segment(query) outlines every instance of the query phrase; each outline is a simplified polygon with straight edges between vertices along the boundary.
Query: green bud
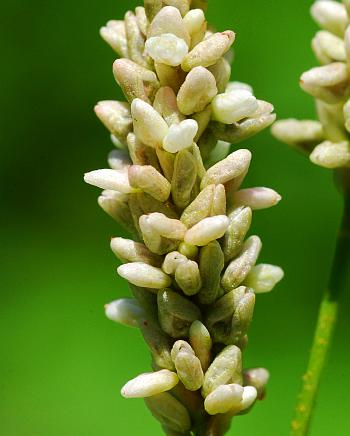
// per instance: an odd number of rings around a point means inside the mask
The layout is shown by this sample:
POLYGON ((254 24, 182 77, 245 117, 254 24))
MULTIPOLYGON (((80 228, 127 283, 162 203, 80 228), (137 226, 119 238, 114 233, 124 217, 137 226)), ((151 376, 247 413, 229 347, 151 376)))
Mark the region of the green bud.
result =
POLYGON ((176 154, 174 170, 171 186, 172 197, 175 204, 179 209, 183 209, 190 203, 191 199, 191 195, 197 176, 196 167, 196 163, 192 154, 187 150, 183 150, 176 154))
POLYGON ((136 6, 135 13, 136 17, 138 26, 143 35, 146 36, 148 27, 149 26, 148 17, 147 19, 145 8, 143 7, 138 6, 137 8, 136 6))
POLYGON ((229 214, 230 224, 225 234, 223 242, 223 250, 225 258, 225 261, 228 261, 238 254, 242 247, 244 240, 249 229, 251 224, 252 216, 252 212, 250 208, 242 206, 235 209, 229 214))
POLYGON ((186 342, 181 340, 176 342, 173 347, 171 354, 179 378, 184 385, 187 390, 191 391, 195 391, 199 389, 203 385, 204 376, 200 360, 196 356, 193 350, 190 345, 186 342))
POLYGON ((204 378, 204 383, 202 389, 202 394, 205 398, 212 392, 221 385, 229 383, 236 383, 240 381, 242 377, 242 358, 241 351, 236 345, 230 345, 225 348, 214 360, 207 371, 204 378))
POLYGON ((220 283, 221 273, 224 267, 224 256, 220 245, 217 241, 213 241, 200 250, 199 263, 199 269, 202 280, 202 287, 198 295, 198 301, 202 304, 210 305, 217 299, 220 283))
POLYGON ((184 242, 181 242, 178 248, 179 252, 183 255, 189 259, 196 259, 198 255, 198 247, 194 246, 195 245, 188 244, 184 242))
POLYGON ((171 278, 167 275, 160 269, 144 263, 142 262, 135 262, 122 265, 118 267, 118 274, 136 286, 141 287, 156 289, 161 289, 170 286, 171 282, 171 278))
POLYGON ((131 165, 128 170, 129 181, 132 187, 139 189, 150 195, 154 198, 159 201, 164 202, 169 198, 171 188, 170 184, 166 178, 153 167, 149 165, 131 165))
POLYGON ((180 263, 176 269, 175 274, 175 279, 178 285, 187 296, 192 296, 198 293, 201 288, 202 284, 201 276, 199 270, 198 265, 195 261, 189 260, 180 263))
POLYGON ((170 153, 161 148, 157 148, 156 151, 158 159, 164 175, 170 183, 173 177, 175 160, 176 156, 172 153, 170 153))
POLYGON ((255 294, 252 292, 247 292, 241 299, 238 303, 232 319, 232 328, 230 336, 226 343, 231 344, 238 344, 242 338, 246 335, 252 320, 254 311, 255 301, 255 294))
POLYGON ((159 320, 162 328, 170 337, 177 338, 188 337, 190 326, 196 320, 201 318, 201 314, 200 311, 196 305, 184 297, 170 290, 165 290, 158 293, 158 304, 159 320))
POLYGON ((215 184, 212 184, 203 189, 187 208, 183 212, 181 216, 181 220, 188 228, 192 227, 203 219, 209 216, 213 205, 213 201, 215 188, 215 184))
POLYGON ((266 264, 261 264, 253 267, 244 282, 247 287, 253 288, 255 293, 264 293, 269 292, 275 287, 278 282, 282 280, 284 276, 284 272, 280 267, 272 265, 266 264))
POLYGON ((223 414, 229 412, 233 410, 240 410, 244 391, 243 387, 238 384, 228 384, 219 386, 212 392, 206 397, 204 405, 205 405, 205 409, 210 415, 223 414))
POLYGON ((197 320, 192 323, 189 332, 189 340, 192 347, 196 355, 200 361, 202 368, 204 372, 208 369, 211 359, 211 355, 212 341, 209 332, 203 323, 197 320))

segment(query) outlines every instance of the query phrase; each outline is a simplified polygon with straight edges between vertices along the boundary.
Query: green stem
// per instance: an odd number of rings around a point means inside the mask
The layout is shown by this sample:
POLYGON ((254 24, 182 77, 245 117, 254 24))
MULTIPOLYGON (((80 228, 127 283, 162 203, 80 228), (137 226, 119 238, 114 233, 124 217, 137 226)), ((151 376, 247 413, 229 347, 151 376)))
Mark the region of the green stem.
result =
POLYGON ((348 187, 344 194, 344 210, 342 226, 339 233, 336 252, 333 265, 329 288, 325 293, 320 307, 317 325, 309 360, 308 369, 304 376, 294 419, 291 428, 291 436, 304 436, 308 434, 313 411, 318 391, 322 373, 331 344, 338 315, 340 296, 345 289, 350 278, 350 190, 348 187))

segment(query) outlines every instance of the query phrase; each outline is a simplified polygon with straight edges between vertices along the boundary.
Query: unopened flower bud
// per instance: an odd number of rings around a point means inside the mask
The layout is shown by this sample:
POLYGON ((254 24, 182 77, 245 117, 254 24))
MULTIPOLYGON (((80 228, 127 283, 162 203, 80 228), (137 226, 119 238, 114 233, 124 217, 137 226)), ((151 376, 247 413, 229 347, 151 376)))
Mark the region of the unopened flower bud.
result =
POLYGON ((223 250, 226 261, 230 260, 240 252, 240 251, 247 233, 250 227, 252 219, 252 210, 248 207, 239 207, 234 209, 229 216, 230 224, 225 234, 223 245, 223 250))
POLYGON ((251 158, 251 152, 245 149, 241 149, 236 151, 231 154, 225 159, 219 162, 209 169, 206 174, 202 181, 201 186, 203 188, 210 184, 224 184, 238 177, 248 169, 250 164, 251 158))
POLYGON ((127 40, 128 48, 128 57, 133 61, 144 68, 148 68, 151 64, 150 60, 145 55, 145 39, 138 25, 137 19, 134 13, 129 10, 125 15, 124 21, 127 40))
POLYGON ((124 298, 114 301, 110 303, 105 306, 105 313, 108 319, 121 324, 132 327, 138 327, 140 321, 145 318, 145 313, 136 300, 124 298))
POLYGON ((203 111, 193 114, 192 117, 197 123, 198 125, 198 131, 194 139, 195 142, 197 142, 207 128, 211 119, 212 109, 211 110, 211 105, 208 105, 203 111))
POLYGON ((123 143, 125 143, 127 135, 132 129, 132 120, 130 112, 130 107, 127 103, 115 101, 100 101, 95 107, 95 112, 98 117, 105 126, 117 139, 123 143))
POLYGON ((241 254, 229 264, 223 276, 221 283, 225 290, 228 291, 234 289, 242 283, 245 279, 249 273, 251 269, 255 264, 260 252, 262 245, 260 238, 257 236, 252 236, 244 243, 241 254))
POLYGON ((229 82, 227 86, 225 91, 226 93, 235 92, 238 90, 244 90, 249 91, 252 95, 253 93, 253 89, 250 85, 242 82, 234 81, 233 82, 229 82))
POLYGON ((229 81, 231 74, 231 67, 229 62, 224 58, 220 58, 215 64, 207 68, 214 76, 216 81, 217 87, 219 93, 224 93, 227 85, 229 81))
POLYGON ((164 6, 155 17, 151 23, 148 32, 148 38, 157 37, 170 34, 182 40, 185 44, 186 48, 186 52, 183 57, 188 53, 188 47, 190 44, 190 36, 183 20, 179 11, 176 7, 172 6, 164 6))
POLYGON ((348 23, 348 17, 346 9, 343 5, 336 1, 322 0, 314 2, 311 8, 311 12, 312 16, 319 26, 341 37, 343 36, 345 28, 348 23))
POLYGON ((126 239, 119 237, 115 237, 117 238, 112 238, 110 245, 113 252, 122 262, 130 263, 131 262, 142 262, 156 267, 160 267, 163 259, 159 256, 151 252, 144 244, 136 242, 132 240, 126 239))
POLYGON ((129 232, 133 234, 137 234, 136 228, 135 228, 130 210, 128 203, 128 195, 115 191, 108 190, 104 190, 98 198, 98 203, 101 208, 116 221, 124 226, 129 232))
POLYGON ((193 156, 189 151, 185 149, 178 152, 175 159, 173 175, 171 185, 172 198, 175 204, 179 209, 183 209, 188 206, 192 198, 192 193, 195 183, 197 179, 197 171, 196 162, 193 156))
POLYGON ((173 252, 167 254, 162 265, 162 268, 165 273, 171 275, 169 274, 174 274, 178 266, 182 263, 187 261, 187 257, 177 251, 173 251, 173 252))
POLYGON ((186 28, 189 34, 192 35, 200 31, 205 21, 205 17, 204 13, 202 9, 192 9, 184 16, 183 21, 186 28))
POLYGON ((177 98, 179 109, 185 115, 189 115, 204 110, 206 106, 210 103, 217 93, 217 89, 215 77, 206 69, 200 66, 192 69, 186 77, 185 81, 179 91, 177 98))
POLYGON ((162 87, 166 87, 167 86, 173 89, 173 90, 177 94, 185 79, 186 74, 184 72, 180 67, 172 67, 165 64, 155 62, 155 68, 159 82, 162 87))
POLYGON ((124 23, 123 21, 110 20, 106 25, 100 29, 100 34, 103 39, 117 52, 119 56, 124 57, 128 57, 128 51, 126 35, 124 23))
POLYGON ((206 411, 211 415, 221 414, 226 413, 233 409, 238 411, 241 407, 241 404, 243 397, 244 388, 238 384, 228 384, 219 386, 212 392, 206 397, 204 405, 206 411))
POLYGON ((252 268, 244 282, 245 285, 249 287, 254 289, 255 293, 264 293, 269 292, 275 287, 278 282, 282 280, 284 276, 284 272, 280 267, 272 265, 266 264, 259 264, 252 268))
POLYGON ((213 118, 216 120, 225 124, 232 124, 250 116, 258 109, 257 99, 248 91, 244 90, 238 90, 227 93, 218 95, 212 100, 213 118))
POLYGON ((189 300, 177 293, 170 290, 166 290, 158 292, 158 305, 159 321, 163 330, 170 336, 173 338, 181 338, 188 337, 190 326, 195 321, 201 319, 201 314, 199 308, 189 300))
POLYGON ((171 186, 167 179, 152 166, 148 165, 131 165, 128 170, 128 175, 130 183, 132 187, 140 189, 153 197, 157 200, 164 202, 168 199, 170 194, 171 186))
POLYGON ((178 248, 179 252, 183 255, 189 259, 194 259, 197 257, 198 253, 198 247, 190 244, 188 244, 185 242, 181 242, 178 248))
POLYGON ((141 262, 132 262, 134 263, 129 263, 119 266, 117 270, 119 275, 131 283, 137 286, 142 287, 153 289, 161 289, 170 286, 171 282, 171 278, 167 275, 160 269, 152 266, 148 264, 141 262))
POLYGON ((204 376, 200 361, 189 344, 182 340, 175 342, 171 354, 179 378, 184 385, 187 390, 191 391, 195 391, 199 389, 203 385, 204 376))
POLYGON ((242 400, 241 405, 241 410, 243 411, 249 408, 253 405, 257 398, 257 390, 255 387, 251 386, 245 386, 244 388, 242 400))
POLYGON ((127 171, 123 170, 104 169, 100 169, 85 174, 84 178, 85 182, 94 186, 107 190, 112 190, 127 194, 135 191, 135 189, 131 187, 129 182, 128 175, 127 171))
POLYGON ((174 219, 169 218, 163 214, 155 212, 148 215, 144 217, 147 221, 148 225, 149 225, 161 236, 166 238, 178 240, 182 240, 186 233, 187 229, 185 225, 181 221, 174 219))
POLYGON ((137 6, 139 7, 136 7, 135 12, 137 23, 140 30, 143 35, 146 36, 149 23, 148 24, 148 20, 145 9, 144 7, 137 6))
POLYGON ((166 122, 152 106, 140 99, 136 99, 132 101, 131 112, 133 118, 135 134, 143 143, 152 147, 161 146, 164 138, 168 131, 168 126, 166 122))
POLYGON ((157 111, 164 119, 169 127, 173 124, 178 124, 186 119, 180 112, 177 105, 177 101, 175 93, 171 87, 161 87, 157 93, 154 101, 153 106, 157 111))
POLYGON ((162 425, 164 425, 171 430, 180 434, 187 434, 191 427, 191 419, 185 406, 170 394, 165 392, 145 399, 145 402, 152 414, 162 425))
POLYGON ((109 153, 108 158, 108 163, 111 168, 115 170, 122 170, 128 168, 132 163, 128 154, 125 150, 113 150, 109 153))
POLYGON ((152 37, 147 40, 145 47, 148 54, 157 62, 174 67, 180 65, 188 52, 188 47, 184 40, 170 33, 166 33, 159 36, 152 37))
POLYGON ((310 160, 314 163, 318 165, 323 167, 332 169, 337 168, 346 167, 350 166, 350 147, 349 142, 345 141, 337 143, 333 143, 329 141, 325 141, 316 147, 313 151, 310 156, 310 160))
POLYGON ((169 128, 168 132, 163 141, 163 148, 167 151, 171 153, 176 153, 181 150, 191 147, 198 130, 198 125, 196 121, 192 119, 188 119, 183 121, 178 124, 172 124, 169 128))
POLYGON ((205 218, 195 225, 190 229, 186 232, 184 240, 188 243, 193 245, 200 246, 204 246, 208 244, 213 241, 222 237, 226 231, 228 227, 230 222, 228 218, 224 215, 216 216, 205 218))
MULTIPOLYGON (((328 65, 313 68, 302 75, 300 80, 300 84, 303 90, 316 98, 331 104, 341 101, 345 96, 349 83, 349 75, 347 67, 345 63, 335 62, 328 65)), ((322 0, 321 3, 326 1, 322 0)))
POLYGON ((253 317, 256 298, 254 292, 248 291, 239 301, 235 309, 232 319, 232 327, 231 332, 228 338, 225 342, 228 344, 239 344, 243 339, 247 333, 251 323, 253 317))
POLYGON ((227 384, 231 381, 237 383, 242 377, 242 357, 241 350, 235 345, 225 347, 222 352, 218 354, 206 372, 202 389, 202 394, 205 398, 212 392, 221 385, 227 384))
POLYGON ((224 31, 226 32, 216 33, 208 38, 196 45, 186 57, 182 63, 183 70, 187 72, 194 68, 199 66, 206 67, 210 66, 216 63, 229 49, 233 43, 235 39, 235 33, 231 31, 224 31))
POLYGON ((195 261, 189 260, 180 263, 176 269, 175 274, 175 279, 179 287, 181 288, 185 295, 192 296, 198 293, 202 286, 202 282, 201 277, 199 270, 198 265, 195 261))
POLYGON ((196 355, 199 359, 201 363, 202 368, 204 372, 208 369, 210 363, 211 357, 212 339, 211 341, 210 333, 202 322, 197 320, 192 323, 189 332, 189 340, 192 347, 196 355))
POLYGON ((224 256, 220 245, 217 241, 213 241, 200 250, 199 263, 199 269, 202 280, 202 287, 198 295, 198 299, 201 304, 212 304, 217 298, 219 290, 221 273, 224 267, 224 256))
POLYGON ((252 188, 244 189, 238 191, 234 193, 232 199, 233 203, 237 205, 241 205, 249 207, 253 210, 266 209, 274 206, 279 203, 282 197, 275 191, 269 188, 261 187, 252 188))
POLYGON ((159 371, 150 373, 145 373, 140 375, 126 383, 121 390, 122 396, 126 398, 141 398, 150 397, 172 389, 172 388, 176 386, 179 380, 177 374, 166 369, 164 369, 159 371))
POLYGON ((312 47, 315 54, 317 58, 322 64, 326 64, 331 63, 335 61, 346 61, 346 55, 344 41, 340 38, 333 34, 327 31, 319 31, 316 35, 312 41, 312 47))
POLYGON ((258 395, 259 399, 260 398, 264 395, 265 388, 269 380, 270 376, 269 372, 264 368, 253 368, 244 371, 244 381, 245 385, 250 386, 252 386, 256 388, 258 395))
POLYGON ((212 184, 203 189, 187 208, 184 211, 181 216, 181 220, 189 229, 199 222, 210 215, 213 204, 215 185, 212 184))

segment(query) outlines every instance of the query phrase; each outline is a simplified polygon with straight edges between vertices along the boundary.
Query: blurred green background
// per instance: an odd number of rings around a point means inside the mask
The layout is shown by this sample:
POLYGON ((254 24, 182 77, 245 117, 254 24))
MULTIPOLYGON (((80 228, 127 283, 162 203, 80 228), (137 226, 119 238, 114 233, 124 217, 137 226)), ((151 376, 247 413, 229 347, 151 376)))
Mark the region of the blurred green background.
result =
MULTIPOLYGON (((102 99, 118 99, 122 97, 110 71, 115 55, 99 37, 97 29, 110 18, 121 18, 126 9, 134 8, 138 1, 104 0, 94 2, 5 0, 2 4, 1 73, 1 197, 0 416, 1 434, 5 436, 63 436, 161 435, 160 428, 140 400, 123 400, 119 394, 120 387, 130 378, 149 369, 149 357, 138 331, 116 325, 104 318, 103 303, 128 294, 127 284, 116 276, 117 262, 109 250, 109 238, 122 232, 96 205, 97 190, 82 183, 84 171, 105 167, 105 157, 111 146, 107 133, 91 111, 95 102, 102 99)), ((253 230, 263 238, 264 248, 260 260, 282 265, 286 273, 285 280, 273 293, 259 297, 245 361, 246 366, 267 366, 272 375, 267 398, 248 415, 235 420, 230 435, 287 436, 301 373, 305 366, 320 297, 327 282, 341 210, 341 200, 333 186, 331 173, 311 165, 306 159, 273 139, 267 131, 245 143, 255 154, 247 185, 274 187, 285 199, 277 208, 256 213, 253 230)), ((207 19, 220 30, 234 29, 237 33, 233 78, 252 84, 258 97, 273 102, 279 117, 314 117, 313 101, 299 90, 298 79, 301 72, 315 64, 309 42, 316 29, 308 13, 311 1, 214 0, 210 5, 207 19)), ((348 344, 350 295, 346 295, 335 341, 324 378, 311 436, 350 434, 348 403, 350 352, 348 344)))

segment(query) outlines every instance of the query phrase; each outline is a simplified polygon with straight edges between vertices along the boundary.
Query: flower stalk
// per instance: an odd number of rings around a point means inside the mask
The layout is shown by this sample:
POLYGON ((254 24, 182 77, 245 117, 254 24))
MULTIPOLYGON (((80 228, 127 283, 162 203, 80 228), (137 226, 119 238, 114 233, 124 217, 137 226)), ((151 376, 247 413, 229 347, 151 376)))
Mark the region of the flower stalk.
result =
POLYGON ((246 414, 263 396, 269 376, 268 371, 262 368, 243 370, 243 356, 258 294, 271 291, 283 277, 282 268, 267 264, 256 265, 263 244, 257 235, 247 237, 254 211, 275 206, 282 198, 274 190, 263 187, 240 189, 248 172, 252 156, 248 149, 239 149, 230 154, 230 143, 237 144, 272 124, 275 119, 272 104, 256 99, 250 86, 239 82, 230 82, 231 68, 228 60, 235 35, 233 31, 215 32, 209 28, 205 18, 206 0, 145 0, 144 7, 126 13, 124 21, 109 21, 100 34, 121 58, 114 62, 113 73, 128 102, 103 101, 97 104, 95 112, 110 133, 115 148, 108 156, 109 168, 92 171, 85 175, 85 182, 104 190, 97 201, 102 209, 128 230, 133 239, 113 238, 110 247, 121 263, 117 270, 120 276, 129 282, 133 298, 123 298, 106 305, 106 316, 113 321, 139 329, 150 350, 153 371, 139 375, 125 384, 120 393, 126 398, 142 398, 167 435, 180 436, 219 436, 226 433, 234 416, 246 414))

